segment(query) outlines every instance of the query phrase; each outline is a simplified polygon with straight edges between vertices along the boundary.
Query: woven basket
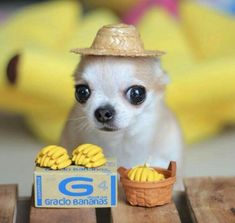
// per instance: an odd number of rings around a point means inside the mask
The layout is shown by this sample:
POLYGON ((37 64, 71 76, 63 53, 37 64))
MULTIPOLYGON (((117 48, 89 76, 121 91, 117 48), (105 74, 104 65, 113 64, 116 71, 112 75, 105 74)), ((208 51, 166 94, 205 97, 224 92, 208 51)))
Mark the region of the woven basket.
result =
POLYGON ((163 205, 171 202, 173 185, 175 183, 176 179, 176 162, 172 161, 171 161, 169 165, 168 169, 157 168, 153 168, 157 171, 165 176, 165 179, 161 181, 155 182, 142 182, 132 181, 128 178, 127 174, 130 169, 125 169, 124 167, 120 167, 119 166, 118 171, 120 175, 120 180, 123 186, 126 196, 127 201, 132 205, 137 206, 151 207, 156 206, 163 205))

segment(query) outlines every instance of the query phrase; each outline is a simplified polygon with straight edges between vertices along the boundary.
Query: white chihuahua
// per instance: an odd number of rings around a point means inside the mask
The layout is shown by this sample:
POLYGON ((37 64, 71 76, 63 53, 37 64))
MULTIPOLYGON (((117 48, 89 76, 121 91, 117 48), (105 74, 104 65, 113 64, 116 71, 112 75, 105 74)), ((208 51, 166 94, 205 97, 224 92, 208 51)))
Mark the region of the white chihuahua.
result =
POLYGON ((91 143, 96 144, 102 147, 106 156, 117 157, 118 165, 128 167, 142 164, 146 162, 153 166, 157 166, 166 168, 171 160, 177 161, 177 181, 175 189, 183 189, 182 180, 182 143, 180 130, 175 119, 169 110, 165 105, 163 99, 165 86, 168 82, 168 77, 162 69, 158 58, 150 57, 129 57, 107 56, 83 56, 79 65, 75 73, 75 96, 77 101, 74 106, 68 120, 62 135, 61 144, 70 150, 83 143, 91 143))

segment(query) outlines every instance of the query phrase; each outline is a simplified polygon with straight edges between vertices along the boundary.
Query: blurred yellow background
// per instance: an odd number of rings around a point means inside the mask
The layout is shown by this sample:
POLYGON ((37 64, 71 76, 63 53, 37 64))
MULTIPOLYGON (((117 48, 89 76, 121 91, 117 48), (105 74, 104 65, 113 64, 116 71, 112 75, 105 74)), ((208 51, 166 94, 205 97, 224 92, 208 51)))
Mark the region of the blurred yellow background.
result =
MULTIPOLYGON (((70 54, 69 49, 79 47, 89 47, 98 29, 103 25, 120 22, 125 22, 135 24, 140 32, 146 48, 162 50, 168 52, 162 59, 163 65, 170 76, 171 82, 167 89, 166 98, 168 104, 176 114, 182 127, 186 143, 193 143, 216 134, 228 125, 234 125, 235 121, 235 16, 228 10, 211 5, 209 0, 205 1, 190 1, 160 0, 156 1, 140 0, 98 1, 92 0, 76 1, 69 0, 65 1, 48 1, 32 4, 18 8, 0 20, 0 111, 10 112, 24 116, 27 124, 32 132, 41 140, 48 143, 57 142, 68 113, 74 101, 72 73, 79 61, 79 56, 70 54)), ((4 11, 0 9, 0 18, 4 11)))

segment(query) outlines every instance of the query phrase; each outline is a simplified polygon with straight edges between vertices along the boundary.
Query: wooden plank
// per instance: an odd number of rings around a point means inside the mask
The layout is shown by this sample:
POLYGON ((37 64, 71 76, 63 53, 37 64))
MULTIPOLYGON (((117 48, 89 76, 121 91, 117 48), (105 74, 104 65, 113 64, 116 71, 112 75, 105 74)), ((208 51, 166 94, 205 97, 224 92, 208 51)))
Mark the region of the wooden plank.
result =
POLYGON ((67 208, 38 208, 34 207, 34 199, 32 198, 30 213, 30 223, 50 223, 54 222, 59 223, 63 223, 67 222, 72 223, 96 223, 96 216, 95 209, 93 208, 75 208, 71 209, 67 208))
POLYGON ((0 185, 0 222, 3 223, 10 223, 15 222, 16 218, 17 197, 17 185, 0 185))
POLYGON ((118 203, 117 207, 111 208, 111 211, 113 223, 141 223, 145 222, 152 223, 180 223, 180 219, 176 208, 173 202, 169 204, 162 206, 152 208, 136 207, 130 205, 126 203, 124 192, 121 185, 119 183, 118 199, 118 203))
POLYGON ((191 178, 185 179, 184 184, 185 182, 186 193, 188 204, 189 205, 194 222, 203 223, 211 223, 209 222, 218 223, 235 223, 235 177, 203 177, 201 178, 191 178))
POLYGON ((178 211, 179 216, 182 223, 193 223, 190 213, 189 206, 188 208, 186 196, 184 191, 174 191, 173 194, 173 199, 176 207, 178 211))
POLYGON ((16 223, 29 223, 29 215, 31 204, 31 198, 29 197, 19 197, 17 203, 17 216, 16 223))

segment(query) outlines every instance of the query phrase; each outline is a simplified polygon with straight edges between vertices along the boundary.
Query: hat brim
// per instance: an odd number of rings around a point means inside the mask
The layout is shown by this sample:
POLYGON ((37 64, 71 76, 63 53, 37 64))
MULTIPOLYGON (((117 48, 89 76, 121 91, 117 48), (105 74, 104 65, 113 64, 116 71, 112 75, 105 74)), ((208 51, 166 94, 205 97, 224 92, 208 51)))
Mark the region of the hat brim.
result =
POLYGON ((111 56, 136 57, 159 57, 165 54, 165 52, 156 50, 145 50, 141 52, 125 51, 118 51, 110 49, 101 49, 83 48, 75 48, 77 49, 72 49, 70 52, 77 54, 84 55, 88 55, 107 56, 111 56))

